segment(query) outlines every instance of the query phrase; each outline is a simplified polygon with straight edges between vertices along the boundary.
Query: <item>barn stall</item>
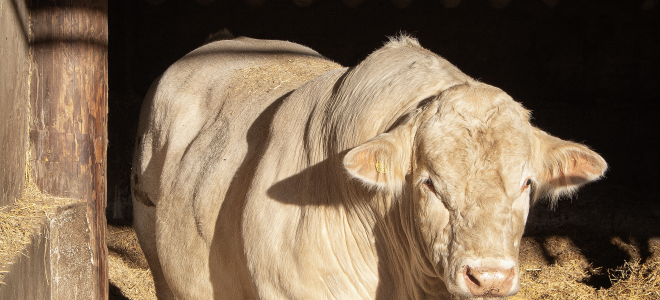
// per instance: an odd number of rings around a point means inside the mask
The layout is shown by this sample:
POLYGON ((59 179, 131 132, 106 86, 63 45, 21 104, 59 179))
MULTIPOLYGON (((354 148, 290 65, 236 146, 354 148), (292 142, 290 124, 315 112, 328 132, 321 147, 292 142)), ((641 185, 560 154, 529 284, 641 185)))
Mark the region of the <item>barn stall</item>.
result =
MULTIPOLYGON (((606 178, 581 190, 574 199, 561 201, 553 209, 543 202, 532 208, 521 252, 523 289, 514 299, 636 298, 653 299, 660 297, 659 268, 660 206, 657 193, 659 151, 654 140, 658 139, 656 116, 660 96, 660 8, 656 1, 552 1, 530 0, 495 1, 475 0, 451 1, 285 1, 119 0, 109 5, 109 102, 107 159, 107 200, 110 299, 140 299, 153 297, 153 287, 146 264, 130 228, 131 220, 129 173, 136 126, 141 100, 152 81, 174 61, 200 45, 215 32, 227 27, 235 36, 288 40, 305 45, 346 66, 354 65, 399 31, 411 33, 428 49, 445 57, 467 74, 504 90, 533 111, 534 124, 562 138, 585 143, 603 155, 610 165, 606 178)), ((15 83, 3 85, 2 111, 16 112, 2 120, 3 128, 17 128, 20 119, 32 124, 30 111, 16 108, 17 102, 4 99, 33 96, 19 94, 22 76, 29 76, 29 71, 21 69, 21 62, 35 60, 19 48, 36 47, 23 20, 22 27, 23 42, 2 44, 2 51, 15 51, 21 60, 2 59, 3 64, 16 64, 16 72, 2 73, 3 78, 16 78, 15 83)), ((15 165, 3 168, 3 191, 8 199, 16 199, 31 186, 25 183, 25 150, 15 147, 5 155, 6 145, 19 145, 32 149, 31 129, 24 128, 2 132, 3 157, 13 157, 1 163, 15 165), (18 170, 10 175, 5 170, 18 170)), ((4 14, 10 6, 12 16, 29 15, 27 6, 19 0, 2 0, 4 14)), ((47 192, 43 197, 60 196, 65 200, 85 197, 55 193, 39 185, 35 193, 47 192)), ((104 42, 94 38, 92 45, 103 46, 104 42)), ((30 158, 28 166, 41 161, 30 158)))

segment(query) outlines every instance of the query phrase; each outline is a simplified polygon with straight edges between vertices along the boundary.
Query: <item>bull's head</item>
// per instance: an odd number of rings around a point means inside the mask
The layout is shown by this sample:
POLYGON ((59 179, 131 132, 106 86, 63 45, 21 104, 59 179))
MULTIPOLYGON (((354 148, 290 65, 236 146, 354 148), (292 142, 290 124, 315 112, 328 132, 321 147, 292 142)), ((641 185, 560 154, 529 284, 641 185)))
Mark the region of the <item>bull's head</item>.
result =
POLYGON ((449 89, 414 113, 408 121, 351 150, 344 159, 344 165, 351 176, 380 191, 394 194, 400 208, 400 218, 409 248, 414 248, 411 268, 427 268, 417 273, 434 274, 443 281, 447 291, 455 295, 465 297, 499 297, 515 294, 519 289, 518 250, 531 203, 538 198, 545 197, 555 200, 562 195, 570 194, 583 184, 598 179, 606 170, 607 164, 600 156, 583 145, 558 139, 532 126, 529 122, 529 113, 502 90, 480 83, 466 83, 449 89))

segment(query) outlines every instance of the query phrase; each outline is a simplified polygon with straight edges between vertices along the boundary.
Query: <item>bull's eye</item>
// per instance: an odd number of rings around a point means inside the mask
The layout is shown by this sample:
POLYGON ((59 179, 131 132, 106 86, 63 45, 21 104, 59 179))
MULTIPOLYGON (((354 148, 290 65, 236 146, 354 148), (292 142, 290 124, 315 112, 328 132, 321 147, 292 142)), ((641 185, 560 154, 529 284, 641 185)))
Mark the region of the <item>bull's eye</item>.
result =
POLYGON ((436 191, 434 186, 433 183, 430 178, 424 178, 422 182, 426 188, 428 188, 432 193, 436 194, 436 191))
POLYGON ((530 194, 533 193, 534 187, 533 188, 534 182, 532 178, 527 178, 529 179, 526 179, 521 188, 521 193, 528 189, 529 188, 531 188, 530 194))

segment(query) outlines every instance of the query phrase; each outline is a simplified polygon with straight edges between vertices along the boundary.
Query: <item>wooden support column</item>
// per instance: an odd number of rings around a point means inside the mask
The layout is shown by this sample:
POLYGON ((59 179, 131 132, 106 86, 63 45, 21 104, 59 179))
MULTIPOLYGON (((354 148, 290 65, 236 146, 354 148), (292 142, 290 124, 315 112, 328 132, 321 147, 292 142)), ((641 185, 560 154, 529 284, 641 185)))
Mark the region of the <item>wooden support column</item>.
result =
POLYGON ((90 235, 89 239, 92 261, 93 299, 108 299, 107 251, 105 243, 106 172, 108 75, 107 66, 107 0, 33 0, 31 7, 31 30, 30 41, 32 56, 30 87, 30 118, 29 122, 32 178, 42 191, 50 195, 82 199, 87 202, 87 218, 90 235))

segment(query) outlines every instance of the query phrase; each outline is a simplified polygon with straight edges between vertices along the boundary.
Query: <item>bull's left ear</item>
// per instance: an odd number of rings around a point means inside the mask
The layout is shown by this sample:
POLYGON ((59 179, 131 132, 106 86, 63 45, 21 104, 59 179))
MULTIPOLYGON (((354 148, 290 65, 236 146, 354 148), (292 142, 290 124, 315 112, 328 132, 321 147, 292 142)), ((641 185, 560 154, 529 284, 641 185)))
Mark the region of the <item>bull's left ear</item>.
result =
POLYGON ((584 145, 577 143, 563 140, 550 135, 539 129, 533 127, 534 163, 537 175, 537 181, 539 184, 539 196, 544 196, 552 199, 556 199, 562 196, 571 194, 584 184, 601 178, 607 168, 607 164, 601 156, 584 145))
POLYGON ((387 133, 384 133, 354 148, 346 154, 342 163, 350 176, 359 180, 367 186, 373 188, 383 191, 399 191, 405 182, 405 177, 410 168, 410 164, 412 148, 412 137, 414 130, 412 124, 404 124, 387 133))

